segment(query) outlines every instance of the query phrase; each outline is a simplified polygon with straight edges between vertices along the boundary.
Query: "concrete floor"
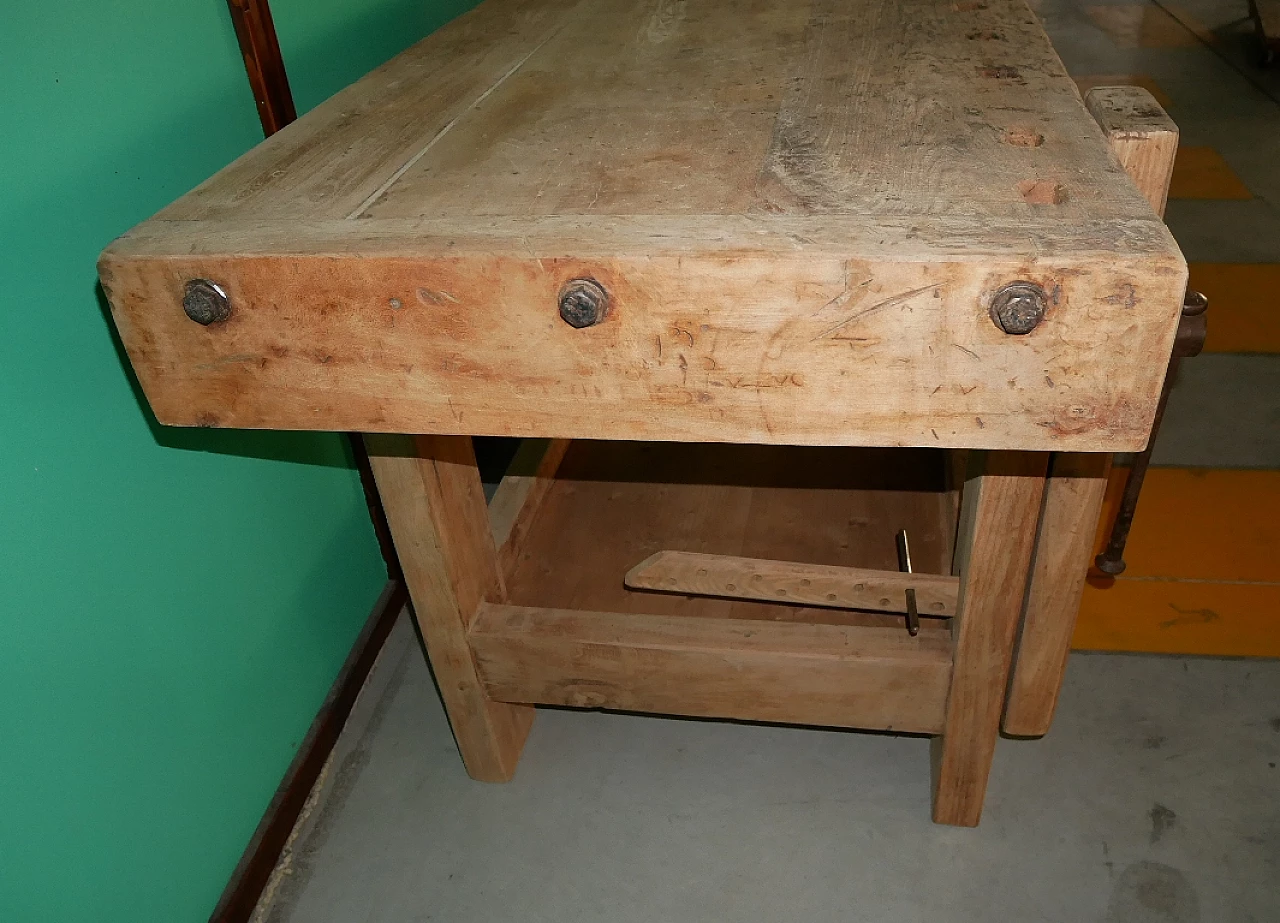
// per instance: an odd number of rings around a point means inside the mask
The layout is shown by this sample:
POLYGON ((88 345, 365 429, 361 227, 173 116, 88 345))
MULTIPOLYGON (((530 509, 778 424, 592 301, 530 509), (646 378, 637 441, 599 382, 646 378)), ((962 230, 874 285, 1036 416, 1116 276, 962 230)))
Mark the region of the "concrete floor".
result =
POLYGON ((513 782, 501 786, 472 782, 463 771, 435 687, 406 618, 401 620, 357 706, 314 805, 282 867, 274 895, 259 908, 259 923, 454 921, 644 921, 1106 921, 1110 923, 1264 922, 1280 918, 1280 662, 1097 655, 1074 656, 1055 728, 1042 741, 1000 741, 981 827, 973 830, 935 826, 929 820, 929 747, 924 738, 542 709, 513 782))
MULTIPOLYGON (((1105 921, 1109 923, 1271 923, 1280 913, 1280 661, 1074 654, 1055 727, 1042 741, 1000 741, 981 827, 969 831, 930 823, 928 742, 923 738, 541 709, 514 782, 499 787, 472 782, 465 775, 427 666, 407 619, 400 620, 256 917, 259 923, 324 923, 328 921, 747 921, 1105 921)), ((1144 74, 1160 83, 1186 144, 1216 147, 1253 195, 1249 200, 1171 200, 1167 220, 1191 262, 1280 262, 1280 71, 1256 71, 1244 0, 1186 0, 1180 6, 1134 3, 1175 19, 1199 39, 1135 48, 1099 27, 1098 0, 1044 0, 1034 5, 1072 74, 1144 74)), ((1155 452, 1157 465, 1280 468, 1280 356, 1217 354, 1186 362, 1155 452)))

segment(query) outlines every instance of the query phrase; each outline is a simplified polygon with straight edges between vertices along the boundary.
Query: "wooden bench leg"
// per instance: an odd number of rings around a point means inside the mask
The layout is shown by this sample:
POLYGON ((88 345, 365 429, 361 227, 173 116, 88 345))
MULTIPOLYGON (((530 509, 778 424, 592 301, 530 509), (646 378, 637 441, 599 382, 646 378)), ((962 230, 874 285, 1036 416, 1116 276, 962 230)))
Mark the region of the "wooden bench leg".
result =
POLYGON ((954 660, 943 735, 933 740, 934 795, 933 818, 938 823, 973 826, 979 821, 998 734, 1012 652, 1024 598, 1037 521, 1040 513, 1047 459, 1043 453, 972 452, 964 487, 957 550, 960 585, 956 616, 952 621, 954 660))
MULTIPOLYGON (((1106 485, 1109 456, 1064 454, 1054 456, 1053 472, 1046 489, 1044 520, 1040 525, 1031 584, 1003 725, 1005 732, 1017 736, 1040 736, 1047 732, 1052 720, 1070 649, 1070 641, 1083 592, 1106 485)), ((1102 129, 1117 160, 1158 215, 1163 216, 1178 144, 1178 128, 1146 90, 1135 87, 1098 87, 1085 96, 1086 106, 1102 129)))
POLYGON ((384 504, 417 619, 456 740, 468 773, 477 780, 495 782, 511 779, 535 713, 534 707, 490 701, 478 677, 466 633, 482 602, 505 603, 505 593, 471 440, 465 436, 366 436, 375 478, 384 504))
POLYGON ((1033 737, 1047 733, 1053 719, 1080 604, 1106 488, 1110 462, 1109 454, 1062 453, 1053 455, 1031 569, 1031 579, 1003 721, 1003 730, 1012 736, 1033 737))

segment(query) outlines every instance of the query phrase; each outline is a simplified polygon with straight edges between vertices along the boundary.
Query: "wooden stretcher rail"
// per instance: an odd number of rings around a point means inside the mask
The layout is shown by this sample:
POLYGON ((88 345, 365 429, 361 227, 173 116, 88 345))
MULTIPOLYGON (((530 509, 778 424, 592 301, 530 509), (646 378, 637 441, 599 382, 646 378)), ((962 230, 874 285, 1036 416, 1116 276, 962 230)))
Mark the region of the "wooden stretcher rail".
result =
POLYGON ((942 729, 952 666, 951 639, 945 632, 928 632, 912 639, 903 630, 750 620, 626 614, 485 604, 470 628, 469 641, 479 675, 489 698, 501 702, 529 703, 937 734, 942 729))
POLYGON ((664 592, 791 603, 814 606, 905 613, 907 588, 915 588, 920 614, 941 617, 954 616, 959 584, 958 577, 928 574, 910 574, 877 570, 666 550, 650 556, 627 573, 624 579, 626 587, 664 592))

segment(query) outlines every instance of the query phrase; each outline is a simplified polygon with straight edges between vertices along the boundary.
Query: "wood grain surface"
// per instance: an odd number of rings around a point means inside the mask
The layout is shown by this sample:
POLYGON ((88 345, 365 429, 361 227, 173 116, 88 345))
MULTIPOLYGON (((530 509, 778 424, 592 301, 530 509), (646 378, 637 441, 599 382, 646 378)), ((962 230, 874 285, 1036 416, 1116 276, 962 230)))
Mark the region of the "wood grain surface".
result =
POLYGON ((469 774, 478 781, 505 782, 512 777, 534 716, 534 708, 490 701, 477 675, 466 634, 483 601, 503 601, 504 589, 487 520, 484 495, 469 437, 416 437, 379 436, 367 438, 372 467, 384 502, 413 606, 456 741, 469 774))
POLYGON ((1039 737, 1049 730, 1056 708, 1091 559, 1110 466, 1110 456, 1105 454, 1061 453, 1052 458, 1038 530, 1026 603, 1002 723, 1006 735, 1039 737))
POLYGON ((485 605, 468 635, 488 695, 498 700, 661 713, 927 733, 941 731, 951 667, 951 640, 945 632, 924 632, 913 638, 901 629, 584 611, 485 605))
POLYGON ((836 0, 488 0, 284 130, 108 249, 101 273, 128 354, 161 421, 189 425, 819 444, 1114 450, 1139 448, 1149 429, 1161 378, 1140 358, 1169 352, 1186 270, 1172 239, 1112 158, 1035 19, 1021 1, 836 0), (1041 284, 1051 296, 1045 321, 1027 336, 1005 335, 987 315, 994 292, 1019 279, 1041 284), (573 330, 557 317, 557 294, 568 279, 597 279, 611 294, 611 313, 598 327, 573 330), (189 278, 211 278, 231 295, 231 319, 204 329, 182 314, 181 289, 189 278))
POLYGON ((955 577, 922 573, 907 574, 889 571, 667 550, 650 556, 627 572, 624 580, 626 587, 672 593, 762 600, 821 607, 906 613, 906 594, 908 588, 916 591, 921 614, 939 617, 954 615, 959 580, 955 577))
POLYGON ((1144 88, 1134 86, 1094 87, 1085 96, 1086 107, 1104 132, 1109 146, 1134 184, 1147 200, 1157 215, 1163 218, 1179 141, 1178 127, 1151 94, 1144 88))
POLYGON ((954 662, 943 734, 933 740, 934 791, 933 818, 937 822, 972 827, 979 822, 998 735, 1012 653, 1024 599, 1042 497, 1047 459, 1043 453, 972 453, 964 488, 957 550, 960 590, 956 617, 951 620, 954 662))

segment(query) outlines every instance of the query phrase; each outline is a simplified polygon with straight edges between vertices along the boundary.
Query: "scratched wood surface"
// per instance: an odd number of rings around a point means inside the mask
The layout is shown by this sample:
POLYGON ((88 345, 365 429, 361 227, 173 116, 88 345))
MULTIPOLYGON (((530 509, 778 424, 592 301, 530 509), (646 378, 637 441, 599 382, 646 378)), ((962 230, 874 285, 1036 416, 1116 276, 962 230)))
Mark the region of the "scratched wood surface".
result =
POLYGON ((276 135, 109 248, 99 265, 121 336, 159 419, 188 425, 824 444, 1111 450, 1138 449, 1146 439, 1176 323, 1186 266, 1167 232, 1121 170, 1023 0, 488 0, 276 135), (1045 321, 1028 336, 1007 336, 988 317, 992 293, 1015 280, 1039 282, 1052 296, 1045 321), (588 275, 609 290, 612 310, 601 325, 576 331, 559 320, 556 295, 567 280, 588 275), (211 278, 230 294, 230 320, 201 328, 181 312, 181 289, 189 278, 211 278))

